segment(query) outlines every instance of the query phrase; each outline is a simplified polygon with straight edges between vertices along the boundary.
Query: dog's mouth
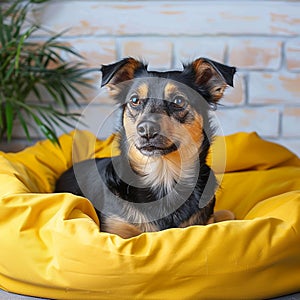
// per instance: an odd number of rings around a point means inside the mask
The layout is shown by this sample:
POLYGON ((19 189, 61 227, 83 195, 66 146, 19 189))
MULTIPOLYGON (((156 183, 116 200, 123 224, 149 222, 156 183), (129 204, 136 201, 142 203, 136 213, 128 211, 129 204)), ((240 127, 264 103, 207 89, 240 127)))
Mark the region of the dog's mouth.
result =
POLYGON ((155 146, 157 145, 153 144, 150 143, 139 147, 137 145, 136 147, 143 155, 148 156, 159 156, 166 155, 178 149, 178 145, 175 145, 174 143, 167 147, 155 146))

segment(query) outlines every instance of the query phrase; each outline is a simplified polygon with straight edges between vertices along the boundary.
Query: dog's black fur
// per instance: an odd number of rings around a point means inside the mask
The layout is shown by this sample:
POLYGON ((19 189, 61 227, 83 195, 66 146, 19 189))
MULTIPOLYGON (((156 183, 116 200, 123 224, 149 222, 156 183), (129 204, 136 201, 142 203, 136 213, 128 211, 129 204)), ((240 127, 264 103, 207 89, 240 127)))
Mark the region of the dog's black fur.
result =
POLYGON ((83 161, 75 165, 61 176, 56 185, 56 192, 68 192, 88 198, 94 205, 101 222, 101 230, 119 235, 126 238, 148 231, 155 231, 175 227, 185 227, 190 225, 205 224, 211 221, 214 211, 215 199, 214 195, 217 184, 214 174, 205 162, 213 135, 213 129, 210 123, 209 110, 222 96, 227 85, 233 86, 234 68, 204 58, 200 58, 185 66, 182 71, 157 72, 148 70, 146 65, 132 58, 127 58, 113 64, 102 66, 102 86, 107 85, 112 95, 120 104, 122 115, 119 131, 121 154, 116 157, 83 161))

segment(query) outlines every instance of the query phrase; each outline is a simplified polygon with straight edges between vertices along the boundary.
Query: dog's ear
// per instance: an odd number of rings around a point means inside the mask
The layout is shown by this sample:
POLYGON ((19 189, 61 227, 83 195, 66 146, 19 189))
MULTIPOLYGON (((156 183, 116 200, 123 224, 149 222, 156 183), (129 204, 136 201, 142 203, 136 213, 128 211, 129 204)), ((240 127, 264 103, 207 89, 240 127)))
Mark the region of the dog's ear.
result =
POLYGON ((194 80, 196 85, 200 90, 204 90, 209 96, 208 100, 214 103, 221 99, 223 95, 225 90, 228 85, 233 87, 233 78, 236 71, 236 67, 232 67, 204 58, 198 58, 189 65, 188 68, 192 68, 194 75, 194 80))
POLYGON ((102 87, 108 84, 111 85, 116 85, 119 83, 129 80, 133 79, 136 71, 141 68, 145 68, 144 64, 137 60, 133 58, 129 57, 121 60, 115 63, 107 65, 102 65, 100 71, 101 69, 102 75, 102 80, 101 87, 102 87))

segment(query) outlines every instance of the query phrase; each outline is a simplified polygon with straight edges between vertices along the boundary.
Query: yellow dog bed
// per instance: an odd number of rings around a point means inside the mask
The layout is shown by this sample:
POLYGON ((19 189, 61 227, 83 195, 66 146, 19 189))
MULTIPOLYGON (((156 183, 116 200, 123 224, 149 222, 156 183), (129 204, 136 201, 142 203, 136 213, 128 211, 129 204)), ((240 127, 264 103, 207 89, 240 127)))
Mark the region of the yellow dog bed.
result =
POLYGON ((266 298, 300 291, 300 160, 283 147, 260 139, 256 134, 238 134, 226 137, 227 156, 226 173, 223 178, 222 187, 217 193, 217 209, 230 209, 236 214, 237 220, 202 226, 194 226, 183 229, 173 229, 152 233, 147 233, 125 241, 117 236, 99 232, 99 222, 92 206, 86 199, 69 194, 51 194, 58 176, 75 161, 91 157, 96 153, 98 157, 111 155, 111 151, 115 152, 111 138, 106 141, 96 141, 94 136, 86 132, 75 132, 80 144, 73 144, 74 134, 61 136, 61 148, 54 146, 46 140, 17 154, 1 154, 0 159, 0 288, 8 291, 30 295, 58 299, 214 299, 266 298))

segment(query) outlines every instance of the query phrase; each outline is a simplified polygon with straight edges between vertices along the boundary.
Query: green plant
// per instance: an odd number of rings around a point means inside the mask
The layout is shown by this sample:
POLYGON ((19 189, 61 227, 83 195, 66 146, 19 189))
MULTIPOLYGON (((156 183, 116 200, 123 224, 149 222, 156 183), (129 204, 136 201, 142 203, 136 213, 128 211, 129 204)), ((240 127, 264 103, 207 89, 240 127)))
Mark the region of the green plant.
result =
POLYGON ((73 48, 58 41, 63 33, 55 35, 42 42, 35 41, 31 36, 41 27, 28 21, 28 14, 33 4, 47 2, 47 0, 13 0, 0 7, 0 140, 6 138, 9 142, 12 138, 12 131, 17 119, 29 140, 31 140, 31 134, 29 130, 31 124, 39 128, 43 135, 54 143, 58 143, 56 128, 62 128, 65 132, 65 126, 74 127, 74 121, 78 121, 80 115, 69 111, 70 102, 78 105, 77 96, 84 98, 83 94, 80 90, 80 86, 86 86, 91 87, 87 80, 87 73, 93 71, 84 67, 83 63, 65 61, 62 54, 68 54, 83 59, 73 48), (44 102, 44 95, 41 90, 45 90, 51 100, 48 104, 44 102), (38 101, 30 101, 33 93, 38 101))

